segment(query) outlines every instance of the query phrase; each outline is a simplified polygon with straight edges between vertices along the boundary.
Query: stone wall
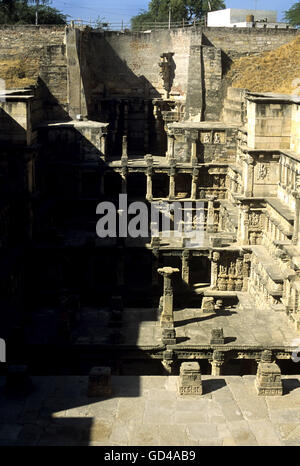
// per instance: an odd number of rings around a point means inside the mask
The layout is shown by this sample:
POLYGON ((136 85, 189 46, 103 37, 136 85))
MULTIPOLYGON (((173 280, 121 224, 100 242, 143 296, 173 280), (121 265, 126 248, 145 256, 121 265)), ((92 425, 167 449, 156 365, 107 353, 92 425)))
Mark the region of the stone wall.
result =
POLYGON ((31 55, 34 50, 41 50, 46 45, 59 45, 64 43, 65 33, 65 26, 54 25, 50 26, 43 25, 39 26, 27 25, 29 26, 25 26, 0 25, 0 59, 9 58, 13 56, 19 56, 23 53, 30 52, 31 55))
POLYGON ((82 33, 78 47, 81 57, 81 65, 84 89, 88 99, 96 91, 104 96, 151 97, 159 97, 165 94, 159 64, 161 54, 170 52, 174 53, 172 60, 173 74, 171 96, 185 98, 188 87, 190 55, 191 46, 203 45, 203 61, 204 85, 207 90, 206 100, 208 119, 216 119, 216 114, 221 110, 213 108, 219 97, 215 94, 219 90, 227 54, 232 58, 246 54, 271 50, 292 40, 297 31, 291 30, 255 30, 249 29, 242 31, 225 28, 200 28, 195 30, 189 29, 154 31, 147 33, 120 33, 112 32, 98 33, 87 30, 82 33), (216 78, 219 82, 216 87, 216 78))
POLYGON ((253 54, 257 54, 268 50, 272 50, 285 44, 293 39, 297 33, 297 30, 289 29, 285 30, 275 29, 236 28, 211 27, 203 29, 204 40, 209 44, 221 49, 232 59, 242 55, 253 54))

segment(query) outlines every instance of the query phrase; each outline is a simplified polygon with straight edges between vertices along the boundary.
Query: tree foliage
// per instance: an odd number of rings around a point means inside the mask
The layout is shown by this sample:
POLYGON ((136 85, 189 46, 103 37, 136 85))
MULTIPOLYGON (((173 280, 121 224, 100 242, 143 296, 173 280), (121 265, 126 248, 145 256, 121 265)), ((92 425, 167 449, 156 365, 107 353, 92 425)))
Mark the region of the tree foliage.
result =
POLYGON ((289 10, 285 11, 285 14, 284 19, 289 22, 292 26, 300 26, 300 2, 298 2, 291 6, 289 10))
POLYGON ((133 29, 138 29, 150 23, 161 22, 168 22, 169 16, 169 10, 171 10, 171 21, 176 22, 198 20, 202 19, 208 11, 213 11, 226 8, 223 0, 151 0, 148 5, 148 10, 141 11, 141 13, 131 18, 131 24, 133 29))
MULTIPOLYGON (((0 24, 35 24, 36 14, 36 0, 0 0, 0 24)), ((39 24, 66 24, 66 16, 56 9, 51 7, 49 4, 49 0, 39 0, 38 13, 38 20, 39 24)))

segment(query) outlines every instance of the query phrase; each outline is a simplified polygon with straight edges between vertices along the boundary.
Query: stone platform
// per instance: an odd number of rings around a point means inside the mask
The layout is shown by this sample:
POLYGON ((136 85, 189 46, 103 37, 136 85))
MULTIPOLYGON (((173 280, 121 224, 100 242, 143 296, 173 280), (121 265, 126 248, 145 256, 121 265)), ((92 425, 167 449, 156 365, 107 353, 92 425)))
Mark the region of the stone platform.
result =
POLYGON ((112 376, 113 393, 111 397, 92 400, 87 397, 88 377, 82 376, 32 377, 33 391, 24 398, 7 398, 4 394, 5 377, 0 377, 0 445, 44 445, 155 446, 295 446, 300 446, 300 376, 283 376, 284 395, 280 397, 257 397, 254 385, 255 376, 231 377, 221 377, 202 376, 203 396, 180 396, 177 392, 178 376, 112 376))
MULTIPOLYGON (((286 314, 259 309, 251 304, 251 297, 246 293, 236 293, 243 295, 243 302, 248 297, 248 306, 241 309, 235 306, 228 306, 215 313, 202 313, 200 308, 188 308, 175 310, 174 315, 176 334, 178 340, 177 345, 209 345, 212 328, 223 328, 226 347, 232 345, 250 346, 265 345, 290 347, 295 339, 299 338, 299 335, 288 320, 286 314)), ((125 308, 123 312, 123 324, 117 331, 122 335, 122 344, 142 346, 149 346, 161 345, 161 328, 154 309, 144 308, 137 309, 131 308, 125 308)), ((85 308, 82 313, 82 321, 76 342, 87 344, 104 344, 108 342, 111 334, 115 333, 116 329, 109 328, 109 310, 105 309, 85 308)))

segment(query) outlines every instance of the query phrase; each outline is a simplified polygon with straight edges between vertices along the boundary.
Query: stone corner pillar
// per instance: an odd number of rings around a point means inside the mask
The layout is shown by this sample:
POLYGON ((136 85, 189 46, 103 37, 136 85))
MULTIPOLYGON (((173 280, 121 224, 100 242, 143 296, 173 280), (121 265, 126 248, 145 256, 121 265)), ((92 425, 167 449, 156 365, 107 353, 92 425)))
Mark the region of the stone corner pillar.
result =
POLYGON ((179 268, 164 267, 157 270, 159 274, 163 276, 164 280, 163 301, 163 309, 160 321, 161 327, 173 327, 174 323, 173 308, 173 298, 172 277, 173 273, 179 272, 179 268))

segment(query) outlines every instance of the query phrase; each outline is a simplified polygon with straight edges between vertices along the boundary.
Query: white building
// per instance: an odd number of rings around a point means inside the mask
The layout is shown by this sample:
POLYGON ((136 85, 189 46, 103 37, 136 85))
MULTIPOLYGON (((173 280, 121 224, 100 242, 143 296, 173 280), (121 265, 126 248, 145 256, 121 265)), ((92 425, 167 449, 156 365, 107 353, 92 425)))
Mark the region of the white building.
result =
POLYGON ((253 27, 255 24, 255 27, 282 28, 286 28, 288 25, 285 23, 281 23, 277 22, 277 11, 273 10, 261 10, 239 9, 235 9, 230 8, 211 12, 207 13, 207 27, 253 27))

